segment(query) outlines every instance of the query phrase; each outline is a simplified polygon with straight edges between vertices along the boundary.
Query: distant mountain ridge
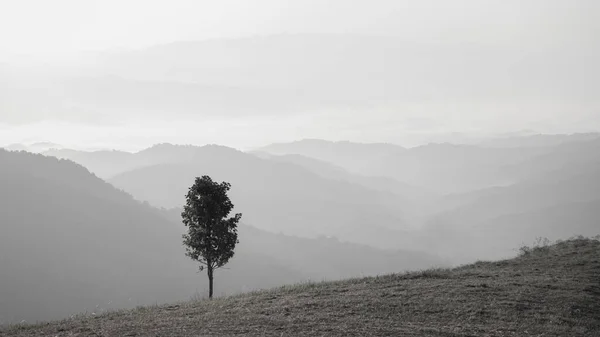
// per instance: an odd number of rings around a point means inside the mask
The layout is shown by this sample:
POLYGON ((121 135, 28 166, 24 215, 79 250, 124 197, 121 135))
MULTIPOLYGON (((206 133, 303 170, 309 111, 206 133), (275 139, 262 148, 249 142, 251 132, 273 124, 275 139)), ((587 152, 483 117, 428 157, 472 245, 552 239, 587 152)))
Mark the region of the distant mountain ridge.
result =
POLYGON ((476 144, 485 147, 540 147, 553 146, 575 142, 595 140, 600 138, 600 133, 596 132, 590 132, 588 133, 578 133, 562 135, 563 134, 553 134, 549 135, 543 134, 534 134, 526 136, 514 137, 509 136, 499 137, 489 140, 482 141, 476 144))
POLYGON ((364 144, 349 142, 332 142, 316 139, 273 145, 247 153, 220 146, 179 146, 164 144, 126 156, 135 165, 132 169, 116 158, 100 163, 120 173, 109 178, 112 184, 151 204, 164 207, 178 207, 191 177, 207 173, 234 183, 233 195, 240 201, 236 205, 248 215, 247 222, 268 231, 312 237, 323 235, 376 247, 414 249, 429 247, 438 253, 456 257, 458 261, 468 262, 474 256, 496 258, 510 255, 521 240, 530 241, 540 235, 556 238, 566 235, 594 234, 593 205, 598 199, 595 192, 600 168, 600 139, 593 134, 539 135, 515 136, 493 146, 442 143, 406 148, 390 144, 364 144), (577 224, 559 223, 546 210, 554 207, 575 218, 579 209, 581 216, 577 224), (489 244, 493 238, 484 228, 493 223, 502 234, 503 239, 493 246, 489 244), (508 218, 522 225, 520 230, 512 230, 508 218), (548 223, 547 229, 537 221, 548 223))
POLYGON ((338 180, 327 179, 301 166, 291 163, 265 159, 229 148, 214 146, 190 148, 195 154, 189 161, 167 162, 124 173, 109 179, 110 183, 129 192, 140 200, 145 200, 154 205, 169 208, 181 205, 182 198, 194 177, 207 174, 218 180, 225 180, 234 185, 231 192, 232 198, 237 199, 236 210, 248 214, 246 222, 270 231, 302 236, 329 235, 360 241, 352 242, 376 244, 375 236, 365 234, 375 228, 381 228, 396 234, 379 243, 381 247, 392 248, 401 248, 397 241, 403 237, 402 233, 407 229, 404 225, 401 196, 338 180), (364 219, 370 219, 367 226, 364 219))
POLYGON ((45 155, 74 161, 88 168, 97 175, 103 179, 107 179, 119 174, 139 168, 165 163, 180 162, 190 161, 194 156, 195 147, 183 145, 161 144, 157 144, 147 149, 134 153, 113 150, 93 151, 89 152, 85 151, 77 151, 65 149, 47 151, 43 153, 45 155))
MULTIPOLYGON (((11 152, 0 149, 0 313, 0 324, 17 322, 23 319, 30 321, 62 318, 81 312, 99 312, 109 309, 133 307, 188 299, 197 292, 201 295, 206 286, 206 277, 197 273, 198 266, 185 256, 180 237, 184 230, 177 211, 162 211, 136 201, 132 197, 93 175, 85 168, 73 162, 24 152, 11 152)), ((344 243, 331 239, 303 239, 269 233, 242 224, 240 228, 240 244, 228 269, 217 272, 216 295, 229 294, 315 279, 333 279, 427 267, 446 263, 433 255, 407 251, 385 251, 369 247, 344 243)))
MULTIPOLYGON (((521 179, 522 172, 536 158, 545 156, 556 161, 571 155, 568 151, 580 151, 592 154, 600 139, 600 134, 589 134, 559 135, 544 135, 507 138, 502 141, 509 144, 534 143, 538 145, 514 146, 502 146, 497 143, 487 148, 484 143, 478 145, 456 144, 430 144, 406 149, 398 146, 377 144, 361 144, 307 140, 289 143, 272 144, 256 151, 279 155, 300 155, 320 160, 334 164, 352 172, 369 176, 387 177, 441 194, 466 192, 489 187, 507 185, 521 179)), ((489 144, 494 144, 495 140, 491 140, 489 144)))
POLYGON ((351 171, 355 173, 359 173, 363 172, 363 167, 367 165, 369 161, 378 160, 386 156, 403 154, 406 150, 402 147, 396 145, 383 143, 370 143, 368 144, 345 141, 340 141, 334 142, 315 139, 306 139, 290 143, 277 143, 258 149, 258 151, 281 155, 297 154, 332 163, 351 171))
POLYGON ((49 142, 38 142, 26 144, 16 143, 5 146, 4 149, 11 151, 25 151, 35 153, 40 153, 48 151, 53 150, 63 149, 63 146, 55 143, 49 142))
POLYGON ((321 160, 370 176, 388 177, 433 191, 429 202, 421 205, 426 220, 421 232, 415 233, 414 241, 423 246, 435 247, 444 256, 454 256, 460 261, 468 262, 473 255, 482 258, 502 258, 513 255, 515 247, 541 236, 556 239, 574 235, 596 235, 600 233, 599 215, 596 210, 600 208, 600 149, 600 136, 591 134, 519 136, 490 141, 489 145, 432 144, 396 151, 377 157, 361 153, 362 144, 355 150, 340 149, 335 142, 320 142, 318 147, 311 140, 268 146, 259 150, 282 158, 304 156, 321 160), (347 153, 355 154, 349 161, 347 153))

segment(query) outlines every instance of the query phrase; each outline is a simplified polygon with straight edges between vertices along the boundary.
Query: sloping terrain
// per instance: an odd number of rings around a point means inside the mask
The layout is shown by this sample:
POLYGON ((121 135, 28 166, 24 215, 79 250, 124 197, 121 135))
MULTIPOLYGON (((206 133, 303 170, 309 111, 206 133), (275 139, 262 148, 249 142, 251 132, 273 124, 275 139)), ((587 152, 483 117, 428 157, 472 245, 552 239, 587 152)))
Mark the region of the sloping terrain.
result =
POLYGON ((197 147, 191 146, 175 146, 168 144, 157 144, 150 148, 135 153, 113 150, 104 150, 87 152, 68 149, 49 150, 42 153, 45 155, 73 161, 85 167, 99 177, 106 180, 120 174, 140 168, 161 164, 188 162, 194 158, 197 147))
MULTIPOLYGON (((597 235, 600 230, 597 220, 600 216, 600 159, 587 143, 578 146, 563 148, 530 161, 522 166, 528 169, 535 168, 536 175, 533 170, 516 183, 507 186, 490 188, 464 194, 447 196, 440 205, 440 212, 433 216, 424 229, 429 240, 435 241, 439 254, 463 255, 459 260, 468 261, 473 255, 485 258, 499 258, 511 255, 514 247, 524 242, 529 242, 538 236, 547 237, 553 240, 574 235, 597 235), (464 242, 456 246, 455 242, 464 242)), ((519 172, 527 172, 525 168, 519 172)))
POLYGON ((368 189, 386 193, 397 202, 396 206, 402 209, 403 219, 413 227, 418 227, 429 215, 432 208, 437 204, 434 202, 441 198, 438 195, 427 189, 411 185, 389 177, 381 176, 368 176, 352 173, 343 168, 328 162, 301 155, 273 155, 263 152, 252 152, 258 156, 273 161, 293 164, 304 168, 328 180, 341 181, 361 186, 368 189))
POLYGON ((105 179, 109 178, 123 172, 141 167, 144 165, 133 160, 134 155, 132 153, 113 150, 114 151, 98 151, 88 152, 65 149, 60 149, 56 150, 50 150, 43 153, 44 155, 73 161, 85 167, 100 178, 105 179))
MULTIPOLYGON (((29 153, 0 151, 0 324, 24 320, 31 321, 63 318, 78 312, 134 307, 140 305, 186 300, 196 293, 202 296, 207 286, 206 275, 197 273, 198 266, 186 257, 181 237, 185 229, 176 211, 168 213, 137 202, 129 195, 116 189, 73 162, 29 153)), ((310 280, 330 280, 441 265, 441 260, 426 254, 403 251, 385 251, 330 239, 304 239, 269 233, 242 224, 239 229, 240 243, 230 264, 216 274, 216 295, 231 294, 310 280)))
MULTIPOLYGON (((583 167, 599 161, 600 140, 596 134, 575 134, 570 136, 560 135, 554 136, 564 141, 542 142, 537 146, 510 146, 504 147, 494 146, 486 147, 486 143, 479 145, 432 144, 406 149, 383 144, 363 144, 344 142, 331 142, 319 140, 305 140, 289 143, 272 144, 258 150, 262 152, 279 155, 300 155, 331 163, 350 171, 366 175, 389 177, 411 185, 420 187, 443 194, 468 192, 495 186, 504 186, 528 179, 535 179, 537 175, 577 164, 583 167)), ((520 137, 505 139, 516 143, 525 142, 520 137)), ((545 138, 541 135, 537 138, 545 138)))
MULTIPOLYGON (((599 141, 590 134, 551 137, 549 143, 532 138, 535 146, 487 148, 467 145, 435 144, 407 149, 388 144, 369 144, 307 140, 286 144, 275 144, 265 148, 266 152, 257 151, 250 154, 219 146, 196 147, 161 144, 137 153, 124 156, 117 152, 92 152, 70 157, 94 172, 125 172, 108 180, 114 185, 151 204, 168 208, 182 205, 183 196, 193 177, 203 174, 209 174, 233 184, 232 193, 239 211, 245 214, 245 222, 269 231, 309 237, 324 235, 381 248, 420 250, 425 247, 458 263, 470 262, 475 258, 503 258, 513 254, 515 246, 541 235, 553 239, 580 234, 595 235, 595 221, 600 197, 598 184, 600 171, 599 141), (365 176, 350 172, 371 164, 383 176, 365 176), (455 185, 457 190, 466 192, 443 195, 435 194, 447 190, 444 186, 455 185), (411 185, 389 177, 397 176, 417 184, 411 185), (271 152, 297 152, 302 154, 275 155, 271 152), (431 189, 419 187, 427 184, 431 189)), ((519 137, 511 139, 518 144, 522 141, 519 137)), ((64 150, 53 155, 71 153, 64 150)))
POLYGON ((322 177, 329 179, 345 181, 372 189, 391 192, 402 197, 407 201, 414 199, 425 199, 435 197, 428 190, 407 184, 391 178, 383 176, 367 176, 356 174, 352 174, 345 169, 329 162, 301 155, 294 154, 284 155, 273 155, 263 152, 254 152, 252 153, 266 159, 294 164, 302 167, 322 177))
POLYGON ((377 143, 367 144, 344 141, 335 142, 317 139, 304 139, 288 143, 276 143, 268 145, 256 150, 262 152, 277 155, 300 155, 331 163, 354 173, 371 173, 366 169, 371 166, 373 162, 378 162, 383 158, 395 155, 401 155, 406 153, 407 149, 396 145, 377 143))
POLYGON ((441 193, 454 193, 510 183, 514 180, 502 170, 503 166, 520 163, 534 156, 550 152, 550 148, 486 148, 472 145, 432 144, 407 149, 387 144, 363 144, 344 142, 331 142, 315 140, 303 140, 298 142, 274 144, 261 148, 260 151, 281 155, 297 154, 329 162, 356 173, 372 176, 383 176, 441 193))
MULTIPOLYGON (((421 198, 420 204, 407 203, 408 197, 402 201, 418 216, 407 216, 412 212, 404 212, 407 222, 420 230, 410 234, 414 246, 429 247, 438 254, 450 258, 456 263, 465 263, 477 258, 494 259, 512 256, 515 247, 524 242, 529 242, 540 236, 556 239, 578 235, 597 235, 600 204, 600 142, 596 134, 577 134, 570 135, 539 136, 524 138, 515 137, 503 139, 507 145, 497 144, 490 148, 470 145, 434 144, 396 151, 376 144, 361 144, 307 140, 284 144, 273 144, 262 149, 263 153, 279 153, 273 159, 293 161, 307 167, 316 167, 315 158, 351 170, 363 170, 371 174, 391 177, 439 193, 421 198), (376 157, 361 150, 366 147, 381 155, 376 157), (349 156, 353 151, 357 157, 349 156), (356 163, 364 163, 360 168, 356 163)), ((325 170, 321 163, 314 171, 324 175, 344 177, 331 169, 325 170)), ((372 185, 381 178, 368 177, 372 185)))
POLYGON ((371 245, 379 248, 398 249, 405 248, 411 242, 403 211, 408 206, 399 195, 339 180, 327 179, 295 164, 264 159, 226 147, 212 145, 193 148, 193 159, 182 162, 168 163, 146 167, 118 175, 108 181, 115 186, 129 193, 138 199, 159 207, 170 208, 182 206, 185 194, 195 177, 207 174, 217 180, 229 181, 232 185, 231 197, 236 207, 235 211, 244 214, 246 223, 268 231, 306 237, 335 236, 345 241, 371 245))
POLYGON ((493 262, 480 262, 450 270, 435 270, 326 283, 299 285, 209 301, 200 301, 111 313, 98 316, 86 315, 65 321, 33 325, 18 325, 0 332, 4 337, 54 336, 209 336, 254 335, 271 336, 503 336, 600 336, 600 241, 585 239, 575 239, 549 246, 530 249, 515 259, 493 262))
POLYGON ((163 219, 158 211, 137 202, 131 197, 92 175, 84 168, 73 163, 23 152, 13 153, 0 150, 0 320, 4 322, 25 319, 29 320, 65 317, 78 311, 91 310, 97 305, 119 308, 165 301, 175 298, 187 299, 197 286, 185 277, 195 275, 193 264, 178 256, 185 252, 180 243, 180 229, 163 219), (174 285, 170 290, 165 284, 174 285))
POLYGON ((570 173, 562 172, 558 174, 538 175, 535 180, 531 179, 524 182, 502 187, 487 189, 460 196, 455 201, 451 196, 448 200, 455 203, 459 206, 448 212, 438 215, 448 221, 453 220, 458 228, 474 226, 483 221, 495 218, 501 215, 523 213, 556 206, 579 202, 600 201, 600 162, 596 165, 589 165, 586 172, 575 171, 570 173))
POLYGON ((478 142, 478 145, 485 147, 510 148, 517 147, 545 147, 584 141, 595 140, 600 138, 600 133, 594 132, 590 133, 560 134, 540 134, 517 136, 511 135, 489 139, 478 142))

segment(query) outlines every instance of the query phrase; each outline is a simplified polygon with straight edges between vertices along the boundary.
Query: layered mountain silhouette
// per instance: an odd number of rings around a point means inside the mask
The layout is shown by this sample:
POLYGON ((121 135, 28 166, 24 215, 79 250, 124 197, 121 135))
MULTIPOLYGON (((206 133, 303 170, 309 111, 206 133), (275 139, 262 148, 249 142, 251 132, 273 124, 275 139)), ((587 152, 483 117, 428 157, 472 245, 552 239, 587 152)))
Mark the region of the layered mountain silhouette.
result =
MULTIPOLYGON (((177 210, 165 211, 140 202, 90 173, 87 169, 71 161, 23 152, 0 151, 0 272, 0 321, 7 323, 16 321, 60 318, 82 312, 99 312, 103 310, 189 299, 196 291, 202 295, 206 286, 206 276, 197 274, 197 266, 185 256, 180 236, 185 230, 179 219, 177 210)), ((331 279, 389 272, 437 265, 444 262, 427 254, 402 251, 385 251, 326 238, 304 239, 270 233, 243 224, 240 228, 240 244, 228 269, 217 272, 216 294, 226 294, 310 280, 331 279)))
POLYGON ((518 136, 512 135, 503 135, 494 138, 481 141, 476 144, 485 147, 498 147, 502 148, 525 147, 543 147, 554 146, 576 142, 596 140, 600 137, 600 133, 589 132, 591 133, 559 134, 535 134, 518 136))
MULTIPOLYGON (((167 208, 181 206, 186 192, 195 177, 207 174, 215 179, 229 181, 233 186, 231 193, 232 200, 236 200, 236 210, 246 214, 245 221, 262 229, 286 234, 313 237, 321 235, 338 237, 342 240, 393 249, 404 247, 403 240, 409 241, 403 209, 406 205, 401 196, 389 192, 377 190, 340 180, 327 179, 300 166, 285 162, 264 159, 223 146, 205 146, 201 147, 185 147, 192 155, 185 160, 150 166, 124 173, 109 179, 110 183, 155 206, 167 208)), ((146 151, 171 151, 164 148, 151 148, 146 151)))
POLYGON ((539 170, 549 170, 569 161, 570 156, 580 156, 580 161, 585 160, 585 156, 594 159, 594 150, 599 144, 600 134, 583 134, 567 136, 537 136, 505 138, 503 141, 508 144, 531 144, 526 146, 501 146, 490 141, 493 146, 478 145, 432 144, 407 149, 387 144, 360 144, 345 142, 331 142, 319 140, 306 140, 289 143, 272 144, 256 151, 279 155, 300 155, 332 163, 353 172, 369 176, 387 177, 441 194, 463 193, 489 187, 506 186, 522 180, 525 173, 535 174, 539 170), (549 161, 544 166, 543 160, 549 161), (544 143, 543 139, 549 140, 544 143))
POLYGON ((469 261, 475 256, 482 258, 500 258, 513 255, 517 246, 531 243, 538 237, 557 239, 579 234, 596 236, 600 231, 597 211, 600 204, 600 138, 598 134, 576 134, 572 135, 545 135, 508 137, 476 145, 432 144, 415 148, 383 150, 380 145, 372 144, 373 152, 361 154, 364 144, 354 145, 350 143, 308 140, 285 144, 276 144, 260 149, 260 153, 276 154, 281 158, 307 157, 333 163, 339 167, 372 176, 385 177, 435 192, 428 203, 422 204, 422 212, 427 220, 414 241, 447 256, 454 256, 459 261, 469 261))
POLYGON ((46 152, 52 150, 58 150, 64 147, 59 144, 48 142, 36 142, 35 143, 23 144, 19 143, 15 143, 2 147, 6 150, 13 151, 25 151, 35 153, 39 153, 46 152))
MULTIPOLYGON (((239 210, 248 214, 245 220, 267 231, 309 237, 332 236, 344 241, 360 243, 380 248, 411 249, 427 247, 434 252, 454 257, 459 261, 470 261, 474 256, 495 258, 513 254, 515 247, 541 236, 556 238, 566 235, 593 234, 597 227, 593 213, 596 200, 600 141, 596 134, 519 136, 503 139, 504 146, 434 144, 412 148, 404 148, 390 144, 369 144, 308 140, 285 144, 276 144, 248 153, 220 146, 177 146, 164 144, 108 161, 99 160, 100 166, 88 161, 89 169, 101 171, 104 165, 119 173, 108 181, 138 198, 159 207, 169 208, 180 206, 190 181, 197 175, 210 174, 233 183, 232 192, 239 210), (559 221, 547 210, 563 208, 563 214, 578 214, 586 220, 574 225, 559 221), (492 224, 503 235, 483 235, 495 231, 485 229, 492 224), (519 230, 510 229, 518 223, 519 230), (549 223, 546 231, 543 222, 549 223)), ((94 157, 94 152, 84 155, 94 157)))
MULTIPOLYGON (((532 242, 536 237, 544 237, 554 240, 577 234, 591 236, 600 234, 600 150, 600 140, 593 140, 570 144, 562 144, 555 147, 549 153, 532 158, 517 165, 511 165, 503 170, 512 175, 516 182, 510 185, 479 190, 462 194, 446 196, 441 204, 444 210, 432 217, 429 230, 430 234, 453 232, 456 237, 469 238, 478 249, 479 253, 493 257, 504 257, 512 253, 508 247, 532 242)), ((471 248, 469 254, 474 254, 471 248)))

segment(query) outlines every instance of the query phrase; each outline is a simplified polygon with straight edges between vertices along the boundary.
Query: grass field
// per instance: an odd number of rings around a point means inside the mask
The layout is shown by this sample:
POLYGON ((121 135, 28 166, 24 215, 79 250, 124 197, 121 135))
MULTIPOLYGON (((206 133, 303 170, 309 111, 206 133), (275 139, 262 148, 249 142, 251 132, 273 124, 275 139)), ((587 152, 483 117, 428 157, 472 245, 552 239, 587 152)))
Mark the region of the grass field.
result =
POLYGON ((453 269, 443 269, 326 283, 302 284, 230 297, 108 313, 97 316, 85 315, 67 320, 33 325, 16 325, 0 331, 0 336, 219 336, 243 335, 264 336, 596 336, 600 336, 600 241, 584 239, 576 239, 541 248, 529 250, 516 259, 494 262, 481 262, 453 269))

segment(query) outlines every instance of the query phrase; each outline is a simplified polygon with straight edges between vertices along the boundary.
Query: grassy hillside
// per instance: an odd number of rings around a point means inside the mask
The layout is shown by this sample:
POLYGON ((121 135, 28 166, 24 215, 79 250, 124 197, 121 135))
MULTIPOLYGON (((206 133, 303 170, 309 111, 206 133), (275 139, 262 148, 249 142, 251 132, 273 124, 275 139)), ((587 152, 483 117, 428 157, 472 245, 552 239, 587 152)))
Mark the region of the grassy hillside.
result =
POLYGON ((83 315, 69 320, 35 325, 19 325, 0 331, 0 335, 8 337, 25 336, 185 336, 212 335, 335 336, 364 335, 395 336, 600 336, 600 241, 576 239, 529 251, 516 259, 494 262, 481 262, 449 270, 435 270, 327 283, 298 285, 208 301, 201 301, 110 313, 98 316, 83 315))

